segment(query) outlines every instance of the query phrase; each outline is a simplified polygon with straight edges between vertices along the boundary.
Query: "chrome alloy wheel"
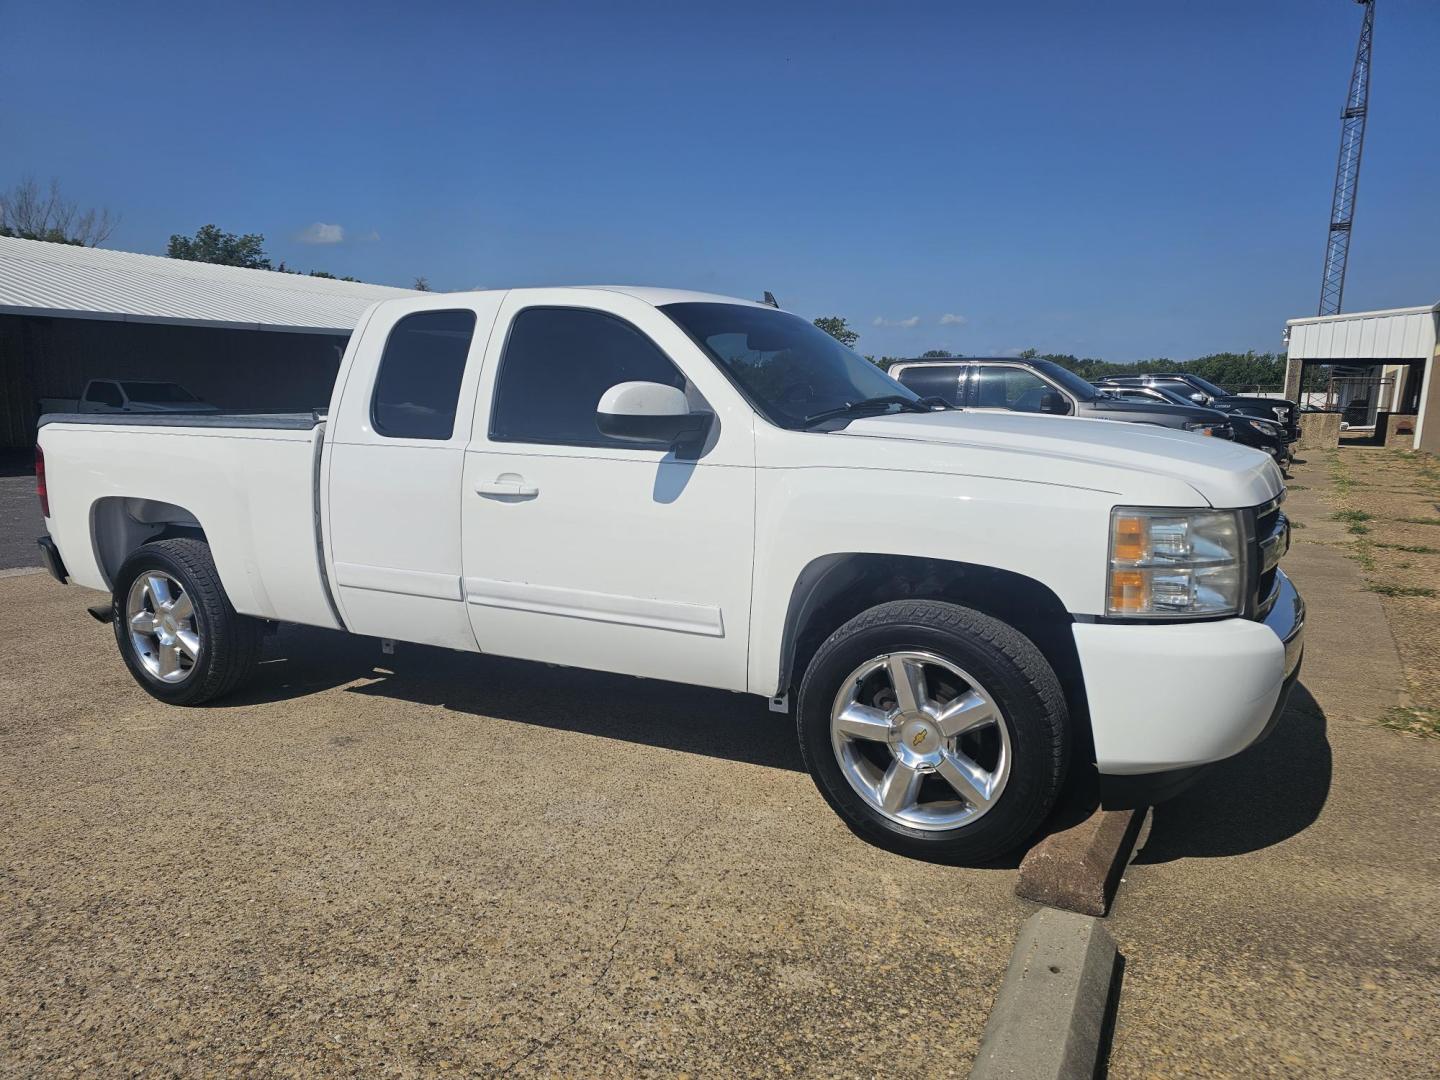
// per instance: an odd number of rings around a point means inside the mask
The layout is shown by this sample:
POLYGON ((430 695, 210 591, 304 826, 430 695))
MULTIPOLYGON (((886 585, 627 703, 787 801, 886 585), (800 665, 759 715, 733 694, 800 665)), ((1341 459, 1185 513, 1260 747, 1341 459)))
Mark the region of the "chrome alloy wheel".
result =
POLYGON ((855 669, 843 682, 831 709, 831 737, 836 758, 851 787, 875 810, 894 823, 931 832, 952 829, 978 819, 998 800, 1008 780, 1011 762, 1011 740, 1007 722, 992 696, 975 678, 940 656, 922 651, 901 651, 873 658, 855 669))
POLYGON ((132 645, 137 658, 149 674, 160 681, 173 684, 181 682, 191 674, 199 658, 202 644, 195 617, 192 601, 178 581, 164 572, 152 570, 144 573, 133 582, 127 597, 125 616, 132 645))

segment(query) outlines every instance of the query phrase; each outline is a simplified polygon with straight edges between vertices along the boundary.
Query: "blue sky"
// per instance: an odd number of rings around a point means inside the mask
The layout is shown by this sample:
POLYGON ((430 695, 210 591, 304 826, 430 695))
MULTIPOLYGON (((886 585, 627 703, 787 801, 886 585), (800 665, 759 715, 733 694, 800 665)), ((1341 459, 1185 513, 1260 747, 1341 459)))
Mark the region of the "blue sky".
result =
MULTIPOLYGON (((271 255, 293 265, 402 285, 423 273, 437 289, 604 281, 672 285, 755 297, 768 288, 792 311, 847 316, 867 353, 909 355, 936 346, 976 354, 1033 347, 1120 360, 1278 347, 1283 319, 1315 310, 1341 110, 1361 12, 1345 0, 811 4, 508 3, 489 4, 8 4, 0 91, 0 185, 58 176, 68 195, 123 215, 109 247, 161 253, 169 235, 213 222, 230 231, 264 233, 271 255)), ((1379 0, 1372 107, 1346 293, 1348 311, 1440 300, 1439 6, 1431 0, 1379 0)))

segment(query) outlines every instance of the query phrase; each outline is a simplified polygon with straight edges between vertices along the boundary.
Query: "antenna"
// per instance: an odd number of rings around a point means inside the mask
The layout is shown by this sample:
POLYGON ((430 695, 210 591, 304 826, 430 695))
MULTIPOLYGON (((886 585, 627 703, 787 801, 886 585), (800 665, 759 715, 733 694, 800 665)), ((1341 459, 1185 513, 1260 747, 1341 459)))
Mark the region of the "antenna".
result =
POLYGON ((1374 0, 1355 0, 1365 8, 1345 109, 1341 115, 1341 135, 1318 313, 1323 316, 1340 313, 1363 145, 1368 103, 1374 16, 1374 0))

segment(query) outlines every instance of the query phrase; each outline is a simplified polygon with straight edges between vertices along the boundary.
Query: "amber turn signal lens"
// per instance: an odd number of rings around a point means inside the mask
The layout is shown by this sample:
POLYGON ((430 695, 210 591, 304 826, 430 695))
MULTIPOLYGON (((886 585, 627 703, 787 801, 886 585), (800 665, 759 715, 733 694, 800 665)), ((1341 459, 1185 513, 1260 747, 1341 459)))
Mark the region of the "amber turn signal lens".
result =
POLYGON ((1117 560, 1138 562, 1144 560, 1147 554, 1147 531, 1145 519, 1133 516, 1119 516, 1114 519, 1114 527, 1112 550, 1112 557, 1117 560))
POLYGON ((1148 580, 1145 572, 1138 570, 1113 570, 1110 577, 1110 595, 1109 610, 1116 613, 1144 611, 1148 603, 1147 588, 1148 580))

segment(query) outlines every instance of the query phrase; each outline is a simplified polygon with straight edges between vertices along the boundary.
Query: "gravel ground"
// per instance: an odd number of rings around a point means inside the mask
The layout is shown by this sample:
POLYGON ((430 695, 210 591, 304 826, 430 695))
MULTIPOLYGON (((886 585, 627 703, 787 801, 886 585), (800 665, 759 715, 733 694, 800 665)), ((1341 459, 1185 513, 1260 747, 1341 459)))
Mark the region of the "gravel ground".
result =
POLYGON ((0 927, 0 1070, 9 1075, 366 1074, 740 1075, 917 1076, 965 1072, 1028 906, 1013 898, 1014 869, 954 870, 907 861, 861 844, 832 815, 800 768, 789 722, 748 697, 413 647, 383 658, 375 641, 295 629, 274 638, 254 691, 223 706, 184 710, 157 704, 134 685, 116 655, 110 631, 83 613, 91 595, 38 574, 0 578, 0 927))

